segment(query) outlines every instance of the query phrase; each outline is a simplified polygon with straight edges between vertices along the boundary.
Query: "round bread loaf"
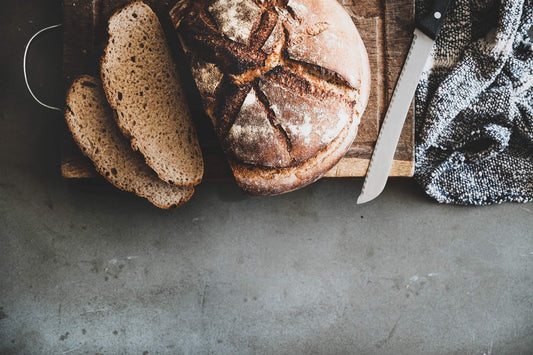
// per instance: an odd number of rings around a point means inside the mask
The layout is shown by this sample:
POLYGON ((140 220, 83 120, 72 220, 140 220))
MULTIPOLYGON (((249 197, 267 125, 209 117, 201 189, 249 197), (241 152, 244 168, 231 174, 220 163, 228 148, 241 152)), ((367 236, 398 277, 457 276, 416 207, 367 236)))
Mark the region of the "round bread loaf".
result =
POLYGON ((355 139, 360 118, 366 106, 370 89, 370 71, 366 49, 351 19, 337 0, 182 0, 171 10, 171 16, 183 46, 191 61, 191 70, 203 100, 205 110, 211 118, 239 186, 250 194, 267 195, 287 192, 304 186, 317 180, 340 160, 355 139))

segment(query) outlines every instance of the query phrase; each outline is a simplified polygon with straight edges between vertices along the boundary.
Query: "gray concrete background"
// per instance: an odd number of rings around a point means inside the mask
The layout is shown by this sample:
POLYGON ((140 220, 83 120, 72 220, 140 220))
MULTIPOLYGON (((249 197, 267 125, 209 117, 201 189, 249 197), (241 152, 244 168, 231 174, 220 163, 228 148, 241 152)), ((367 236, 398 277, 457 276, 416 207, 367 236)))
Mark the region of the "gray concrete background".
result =
MULTIPOLYGON (((483 208, 445 207, 427 199, 411 180, 394 180, 378 200, 364 206, 355 206, 355 195, 362 183, 358 180, 319 182, 301 191, 270 198, 245 198, 233 184, 202 184, 187 206, 167 212, 156 209, 144 201, 100 183, 75 183, 62 180, 59 175, 58 133, 62 118, 35 105, 23 88, 21 72, 22 44, 37 29, 61 20, 59 1, 1 2, 0 51, 0 289, 0 354, 204 354, 208 353, 365 354, 533 354, 533 205, 510 204, 483 208)), ((51 33, 35 46, 31 80, 46 101, 61 102, 60 37, 51 33)))

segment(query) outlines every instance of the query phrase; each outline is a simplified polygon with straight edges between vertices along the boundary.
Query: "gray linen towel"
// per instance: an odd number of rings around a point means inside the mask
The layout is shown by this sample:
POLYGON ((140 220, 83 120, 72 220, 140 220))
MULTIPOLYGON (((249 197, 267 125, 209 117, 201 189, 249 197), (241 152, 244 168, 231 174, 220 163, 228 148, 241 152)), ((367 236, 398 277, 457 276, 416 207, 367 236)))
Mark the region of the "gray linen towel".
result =
MULTIPOLYGON (((450 9, 416 92, 416 157, 415 178, 428 195, 443 203, 483 205, 508 201, 523 202, 533 201, 533 49, 531 43, 533 19, 533 0, 512 0, 488 1, 456 0, 450 9)), ((417 3, 417 16, 427 10, 422 0, 417 3)))

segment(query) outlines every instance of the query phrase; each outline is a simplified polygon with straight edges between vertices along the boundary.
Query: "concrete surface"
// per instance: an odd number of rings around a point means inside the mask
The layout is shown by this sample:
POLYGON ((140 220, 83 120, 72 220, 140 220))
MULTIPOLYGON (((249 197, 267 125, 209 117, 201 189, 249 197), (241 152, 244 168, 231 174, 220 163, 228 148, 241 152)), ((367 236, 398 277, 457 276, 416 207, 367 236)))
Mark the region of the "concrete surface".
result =
MULTIPOLYGON (((359 180, 319 182, 298 192, 271 198, 246 198, 231 184, 203 184, 189 204, 171 212, 159 211, 142 200, 99 183, 75 183, 62 180, 58 172, 58 132, 62 117, 35 105, 23 88, 20 63, 23 43, 36 29, 57 22, 61 17, 59 1, 1 2, 1 35, 0 165, 0 354, 250 354, 254 353, 317 354, 533 354, 533 205, 510 204, 483 208, 441 206, 431 201, 409 180, 394 180, 378 200, 364 206, 355 206, 355 195, 361 184, 359 180)), ((51 34, 34 48, 39 58, 32 60, 32 81, 46 101, 60 103, 60 37, 51 34)))

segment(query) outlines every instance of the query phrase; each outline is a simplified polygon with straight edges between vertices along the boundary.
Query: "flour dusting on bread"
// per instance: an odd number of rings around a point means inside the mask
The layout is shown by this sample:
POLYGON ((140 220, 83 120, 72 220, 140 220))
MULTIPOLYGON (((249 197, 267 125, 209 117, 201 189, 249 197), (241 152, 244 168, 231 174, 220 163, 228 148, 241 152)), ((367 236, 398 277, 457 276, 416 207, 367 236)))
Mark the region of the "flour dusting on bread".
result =
POLYGON ((260 17, 261 13, 261 9, 250 0, 216 0, 208 9, 224 34, 234 41, 244 44, 248 44, 248 41, 255 23, 260 17))

